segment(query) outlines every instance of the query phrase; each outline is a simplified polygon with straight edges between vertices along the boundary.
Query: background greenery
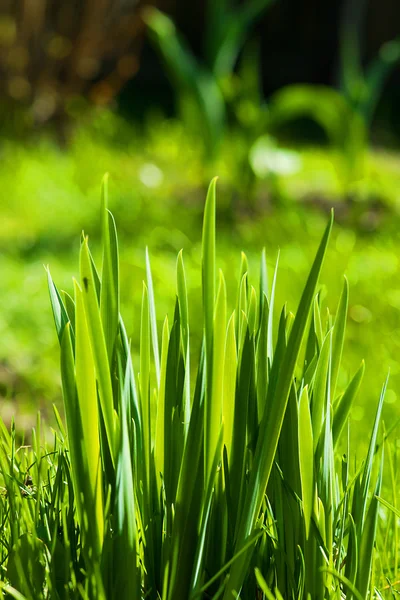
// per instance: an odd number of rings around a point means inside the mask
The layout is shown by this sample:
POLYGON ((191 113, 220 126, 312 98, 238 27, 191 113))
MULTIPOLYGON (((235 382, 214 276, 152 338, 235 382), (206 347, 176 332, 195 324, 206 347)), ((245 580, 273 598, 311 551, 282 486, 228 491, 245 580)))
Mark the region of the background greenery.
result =
MULTIPOLYGON (((179 121, 151 117, 141 129, 108 112, 101 111, 77 129, 67 151, 60 150, 48 139, 30 142, 23 147, 11 140, 3 142, 0 172, 3 202, 0 230, 3 311, 0 316, 2 413, 8 421, 17 410, 19 426, 31 426, 37 407, 49 415, 52 402, 60 402, 58 358, 43 265, 49 264, 58 287, 70 291, 77 266, 74 256, 80 244, 76 231, 85 230, 94 238, 94 253, 99 232, 99 202, 101 174, 110 172, 110 199, 121 236, 122 308, 134 347, 138 345, 138 325, 133 318, 140 306, 141 284, 145 272, 144 249, 147 244, 152 260, 154 283, 161 299, 174 298, 175 253, 184 247, 191 307, 196 314, 200 309, 199 279, 201 219, 204 193, 211 172, 220 174, 218 206, 218 263, 230 275, 227 283, 231 290, 236 289, 239 272, 239 250, 245 249, 254 274, 258 273, 258 252, 266 246, 268 266, 274 268, 277 248, 281 249, 279 303, 287 299, 292 310, 297 306, 299 291, 332 205, 336 211, 336 220, 322 281, 333 298, 339 298, 343 272, 349 277, 350 290, 347 342, 341 379, 344 385, 363 357, 366 361, 366 376, 352 416, 362 439, 363 426, 371 421, 373 407, 388 369, 391 373, 383 416, 389 423, 400 415, 397 398, 400 392, 399 329, 400 300, 397 211, 398 175, 397 155, 374 151, 368 152, 368 173, 358 184, 365 194, 350 203, 342 199, 337 156, 329 147, 293 146, 291 150, 301 166, 291 175, 273 173, 262 179, 240 168, 247 148, 239 131, 227 131, 218 158, 205 165, 200 148, 179 121)), ((174 307, 165 300, 158 314, 172 313, 174 307)), ((201 322, 196 332, 200 340, 201 322)))

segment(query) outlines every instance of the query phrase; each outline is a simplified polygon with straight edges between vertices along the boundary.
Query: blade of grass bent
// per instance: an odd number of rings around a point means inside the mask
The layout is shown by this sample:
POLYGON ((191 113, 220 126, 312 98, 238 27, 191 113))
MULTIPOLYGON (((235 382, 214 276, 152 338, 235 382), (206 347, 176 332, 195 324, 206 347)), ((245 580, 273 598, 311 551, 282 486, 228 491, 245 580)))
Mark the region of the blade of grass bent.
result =
POLYGON ((333 443, 335 448, 345 425, 354 400, 360 388, 365 369, 365 364, 363 360, 361 365, 348 385, 342 397, 339 399, 334 408, 334 414, 332 426, 333 443))
POLYGON ((47 274, 48 285, 52 309, 57 333, 59 339, 60 345, 65 327, 70 320, 68 314, 61 297, 52 279, 49 268, 45 267, 47 274))
POLYGON ((66 311, 68 315, 69 321, 70 321, 72 330, 76 329, 75 328, 75 305, 74 301, 70 295, 65 291, 61 289, 61 296, 63 300, 66 311))

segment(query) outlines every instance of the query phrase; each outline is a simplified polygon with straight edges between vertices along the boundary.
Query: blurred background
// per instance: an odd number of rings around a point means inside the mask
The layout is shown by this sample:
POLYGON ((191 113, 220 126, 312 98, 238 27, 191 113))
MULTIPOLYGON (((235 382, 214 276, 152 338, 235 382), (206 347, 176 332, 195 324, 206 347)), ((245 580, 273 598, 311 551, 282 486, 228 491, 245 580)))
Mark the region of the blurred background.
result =
MULTIPOLYGON (((145 246, 150 248, 159 321, 174 306, 176 253, 183 247, 193 316, 200 310, 200 278, 202 208, 209 179, 218 174, 218 264, 227 271, 232 306, 240 264, 240 250, 247 251, 252 282, 258 281, 259 256, 264 246, 272 272, 279 247, 281 251, 277 306, 288 300, 289 309, 295 310, 305 278, 332 206, 337 219, 322 278, 324 303, 334 314, 346 272, 351 292, 342 382, 346 383, 365 357, 367 374, 351 418, 361 438, 363 425, 370 425, 383 381, 390 367, 391 373, 383 417, 390 426, 400 415, 400 110, 400 3, 396 0, 208 0, 159 0, 0 0, 0 413, 7 423, 15 414, 19 428, 29 430, 39 408, 52 421, 52 404, 61 400, 57 342, 53 324, 43 265, 49 265, 57 286, 72 292, 72 276, 77 274, 81 230, 89 234, 94 255, 99 258, 100 244, 99 202, 101 177, 110 172, 110 207, 115 215, 120 236, 123 314, 135 349, 138 345, 138 329, 145 246)), ((200 337, 201 324, 194 319, 194 336, 200 337)))

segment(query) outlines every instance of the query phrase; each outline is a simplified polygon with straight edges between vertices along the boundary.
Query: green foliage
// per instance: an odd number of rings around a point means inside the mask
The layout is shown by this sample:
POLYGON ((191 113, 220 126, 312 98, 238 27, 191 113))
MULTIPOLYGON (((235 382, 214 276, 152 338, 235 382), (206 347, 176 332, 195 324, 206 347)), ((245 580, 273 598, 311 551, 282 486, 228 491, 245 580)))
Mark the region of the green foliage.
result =
POLYGON ((340 81, 342 93, 362 119, 369 129, 375 110, 380 99, 387 79, 400 60, 400 36, 385 42, 379 49, 377 55, 364 66, 363 61, 363 44, 368 4, 365 0, 359 2, 351 0, 342 7, 342 15, 340 29, 340 81))
MULTIPOLYGON (((238 3, 233 0, 209 0, 206 4, 205 30, 203 34, 204 50, 204 57, 202 61, 197 60, 189 47, 178 31, 172 19, 155 8, 149 8, 144 11, 144 18, 154 45, 162 57, 170 77, 176 89, 182 113, 189 122, 195 120, 199 126, 199 135, 203 134, 207 154, 214 154, 219 146, 226 119, 226 102, 232 93, 234 69, 251 27, 261 16, 273 0, 249 0, 243 3, 238 3), (227 94, 228 89, 232 91, 227 94)), ((248 84, 249 61, 245 61, 243 72, 248 84)), ((253 64, 255 57, 252 51, 253 64)))
MULTIPOLYGON (((200 344, 201 326, 195 316, 201 309, 199 253, 202 202, 208 170, 202 162, 198 144, 177 121, 149 119, 142 132, 106 111, 79 128, 68 150, 62 151, 45 138, 23 147, 12 141, 3 141, 0 174, 3 189, 0 226, 0 264, 4 310, 0 312, 0 388, 3 415, 7 425, 17 412, 19 427, 29 432, 34 423, 34 412, 40 407, 44 418, 51 418, 50 403, 62 404, 56 347, 43 280, 43 265, 51 263, 53 276, 71 296, 74 289, 67 274, 75 271, 74 256, 79 246, 78 230, 91 231, 91 248, 97 260, 102 259, 97 241, 101 228, 98 208, 99 182, 106 169, 110 169, 114 216, 119 224, 120 247, 121 305, 134 356, 140 351, 135 314, 140 311, 141 291, 136 283, 146 277, 142 250, 147 244, 152 250, 152 273, 155 292, 164 290, 157 303, 160 332, 163 316, 170 308, 168 299, 175 296, 174 271, 177 252, 185 246, 186 287, 191 316, 191 335, 200 344)), ((343 205, 337 173, 338 156, 329 148, 291 148, 299 167, 296 173, 270 173, 274 180, 256 180, 253 192, 255 207, 250 209, 240 158, 248 152, 242 136, 232 131, 223 142, 220 157, 213 164, 213 172, 219 172, 221 184, 218 205, 218 264, 224 271, 228 297, 232 297, 236 283, 233 265, 241 244, 247 248, 249 267, 254 271, 258 253, 266 246, 268 267, 272 270, 277 246, 281 248, 280 269, 277 302, 297 306, 301 284, 325 221, 324 206, 335 206, 338 217, 329 251, 331 257, 324 270, 324 282, 329 281, 333 303, 341 292, 337 272, 345 272, 352 281, 346 346, 339 375, 339 385, 344 386, 358 367, 360 355, 365 358, 368 367, 354 415, 354 433, 363 444, 365 439, 359 431, 373 419, 372 407, 387 369, 391 367, 391 378, 383 415, 399 416, 396 399, 400 383, 398 363, 398 325, 400 264, 398 260, 396 220, 392 218, 400 185, 398 157, 387 152, 370 152, 367 157, 367 177, 358 183, 358 200, 350 213, 343 205), (377 288, 386 290, 386 294, 375 294, 377 288)), ((62 292, 67 311, 72 300, 62 292)), ((273 149, 273 156, 279 159, 279 147, 273 149)))
POLYGON ((313 120, 322 128, 329 142, 338 152, 341 159, 338 165, 338 176, 342 183, 344 193, 348 193, 350 184, 364 178, 365 158, 367 139, 367 129, 365 121, 343 94, 326 86, 291 84, 277 91, 270 100, 268 126, 275 130, 287 122, 306 117, 313 120))
POLYGON ((139 373, 134 369, 129 342, 120 310, 119 252, 114 220, 107 207, 107 178, 103 183, 103 265, 97 270, 85 236, 81 239, 79 280, 74 282, 74 299, 59 292, 48 272, 50 298, 61 351, 61 369, 67 432, 57 412, 58 430, 51 445, 41 438, 39 420, 31 446, 16 449, 14 426, 10 433, 0 423, 0 475, 3 493, 0 499, 2 595, 17 598, 148 598, 155 599, 234 598, 368 598, 390 567, 377 561, 378 506, 398 511, 392 502, 381 500, 383 451, 376 445, 386 384, 380 397, 366 459, 362 464, 348 443, 345 457, 336 448, 359 385, 363 367, 344 390, 338 382, 348 302, 346 280, 335 317, 324 308, 318 283, 332 227, 331 215, 311 268, 295 316, 283 307, 278 320, 274 310, 277 269, 269 292, 264 252, 258 287, 252 285, 246 256, 242 254, 237 298, 229 299, 222 271, 216 284, 216 180, 210 184, 204 213, 202 263, 203 282, 202 349, 193 347, 187 289, 187 276, 182 253, 178 255, 176 271, 176 301, 172 320, 165 319, 160 340, 157 325, 157 314, 150 259, 146 252, 146 281, 143 285, 141 314, 135 317, 140 331, 139 373))

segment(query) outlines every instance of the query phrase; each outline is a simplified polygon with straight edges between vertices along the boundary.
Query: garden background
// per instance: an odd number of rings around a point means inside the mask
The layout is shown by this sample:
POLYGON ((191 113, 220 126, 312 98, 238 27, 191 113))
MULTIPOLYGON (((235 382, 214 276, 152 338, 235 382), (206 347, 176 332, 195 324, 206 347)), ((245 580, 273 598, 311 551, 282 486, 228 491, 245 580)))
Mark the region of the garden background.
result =
MULTIPOLYGON (((59 359, 43 265, 48 265, 60 288, 71 292, 82 229, 91 236, 93 252, 100 251, 100 182, 105 171, 110 174, 110 206, 118 224, 121 250, 122 308, 135 353, 139 338, 136 316, 141 306, 141 282, 145 275, 144 248, 148 246, 152 262, 154 286, 161 299, 159 315, 173 312, 175 254, 184 247, 191 307, 195 316, 201 306, 199 267, 202 211, 206 188, 212 176, 218 175, 218 265, 229 271, 228 289, 237 290, 241 250, 245 248, 254 276, 258 271, 258 255, 264 246, 271 275, 280 248, 278 306, 286 299, 290 310, 297 306, 301 286, 332 206, 335 210, 335 224, 322 280, 332 298, 339 298, 344 272, 350 285, 347 339, 340 378, 344 385, 364 357, 367 372, 351 416, 356 437, 362 441, 364 428, 370 426, 379 392, 389 368, 390 378, 384 406, 384 420, 392 425, 400 415, 400 267, 399 258, 400 156, 399 152, 400 120, 398 106, 400 91, 400 6, 393 0, 348 0, 322 3, 317 0, 200 1, 166 0, 158 3, 113 1, 38 2, 3 2, 0 11, 1 128, 0 157, 1 201, 0 240, 1 303, 0 320, 0 377, 1 415, 8 424, 14 415, 20 428, 30 431, 38 409, 53 423, 52 404, 61 405, 59 359)), ((201 322, 194 333, 200 340, 201 322)))

